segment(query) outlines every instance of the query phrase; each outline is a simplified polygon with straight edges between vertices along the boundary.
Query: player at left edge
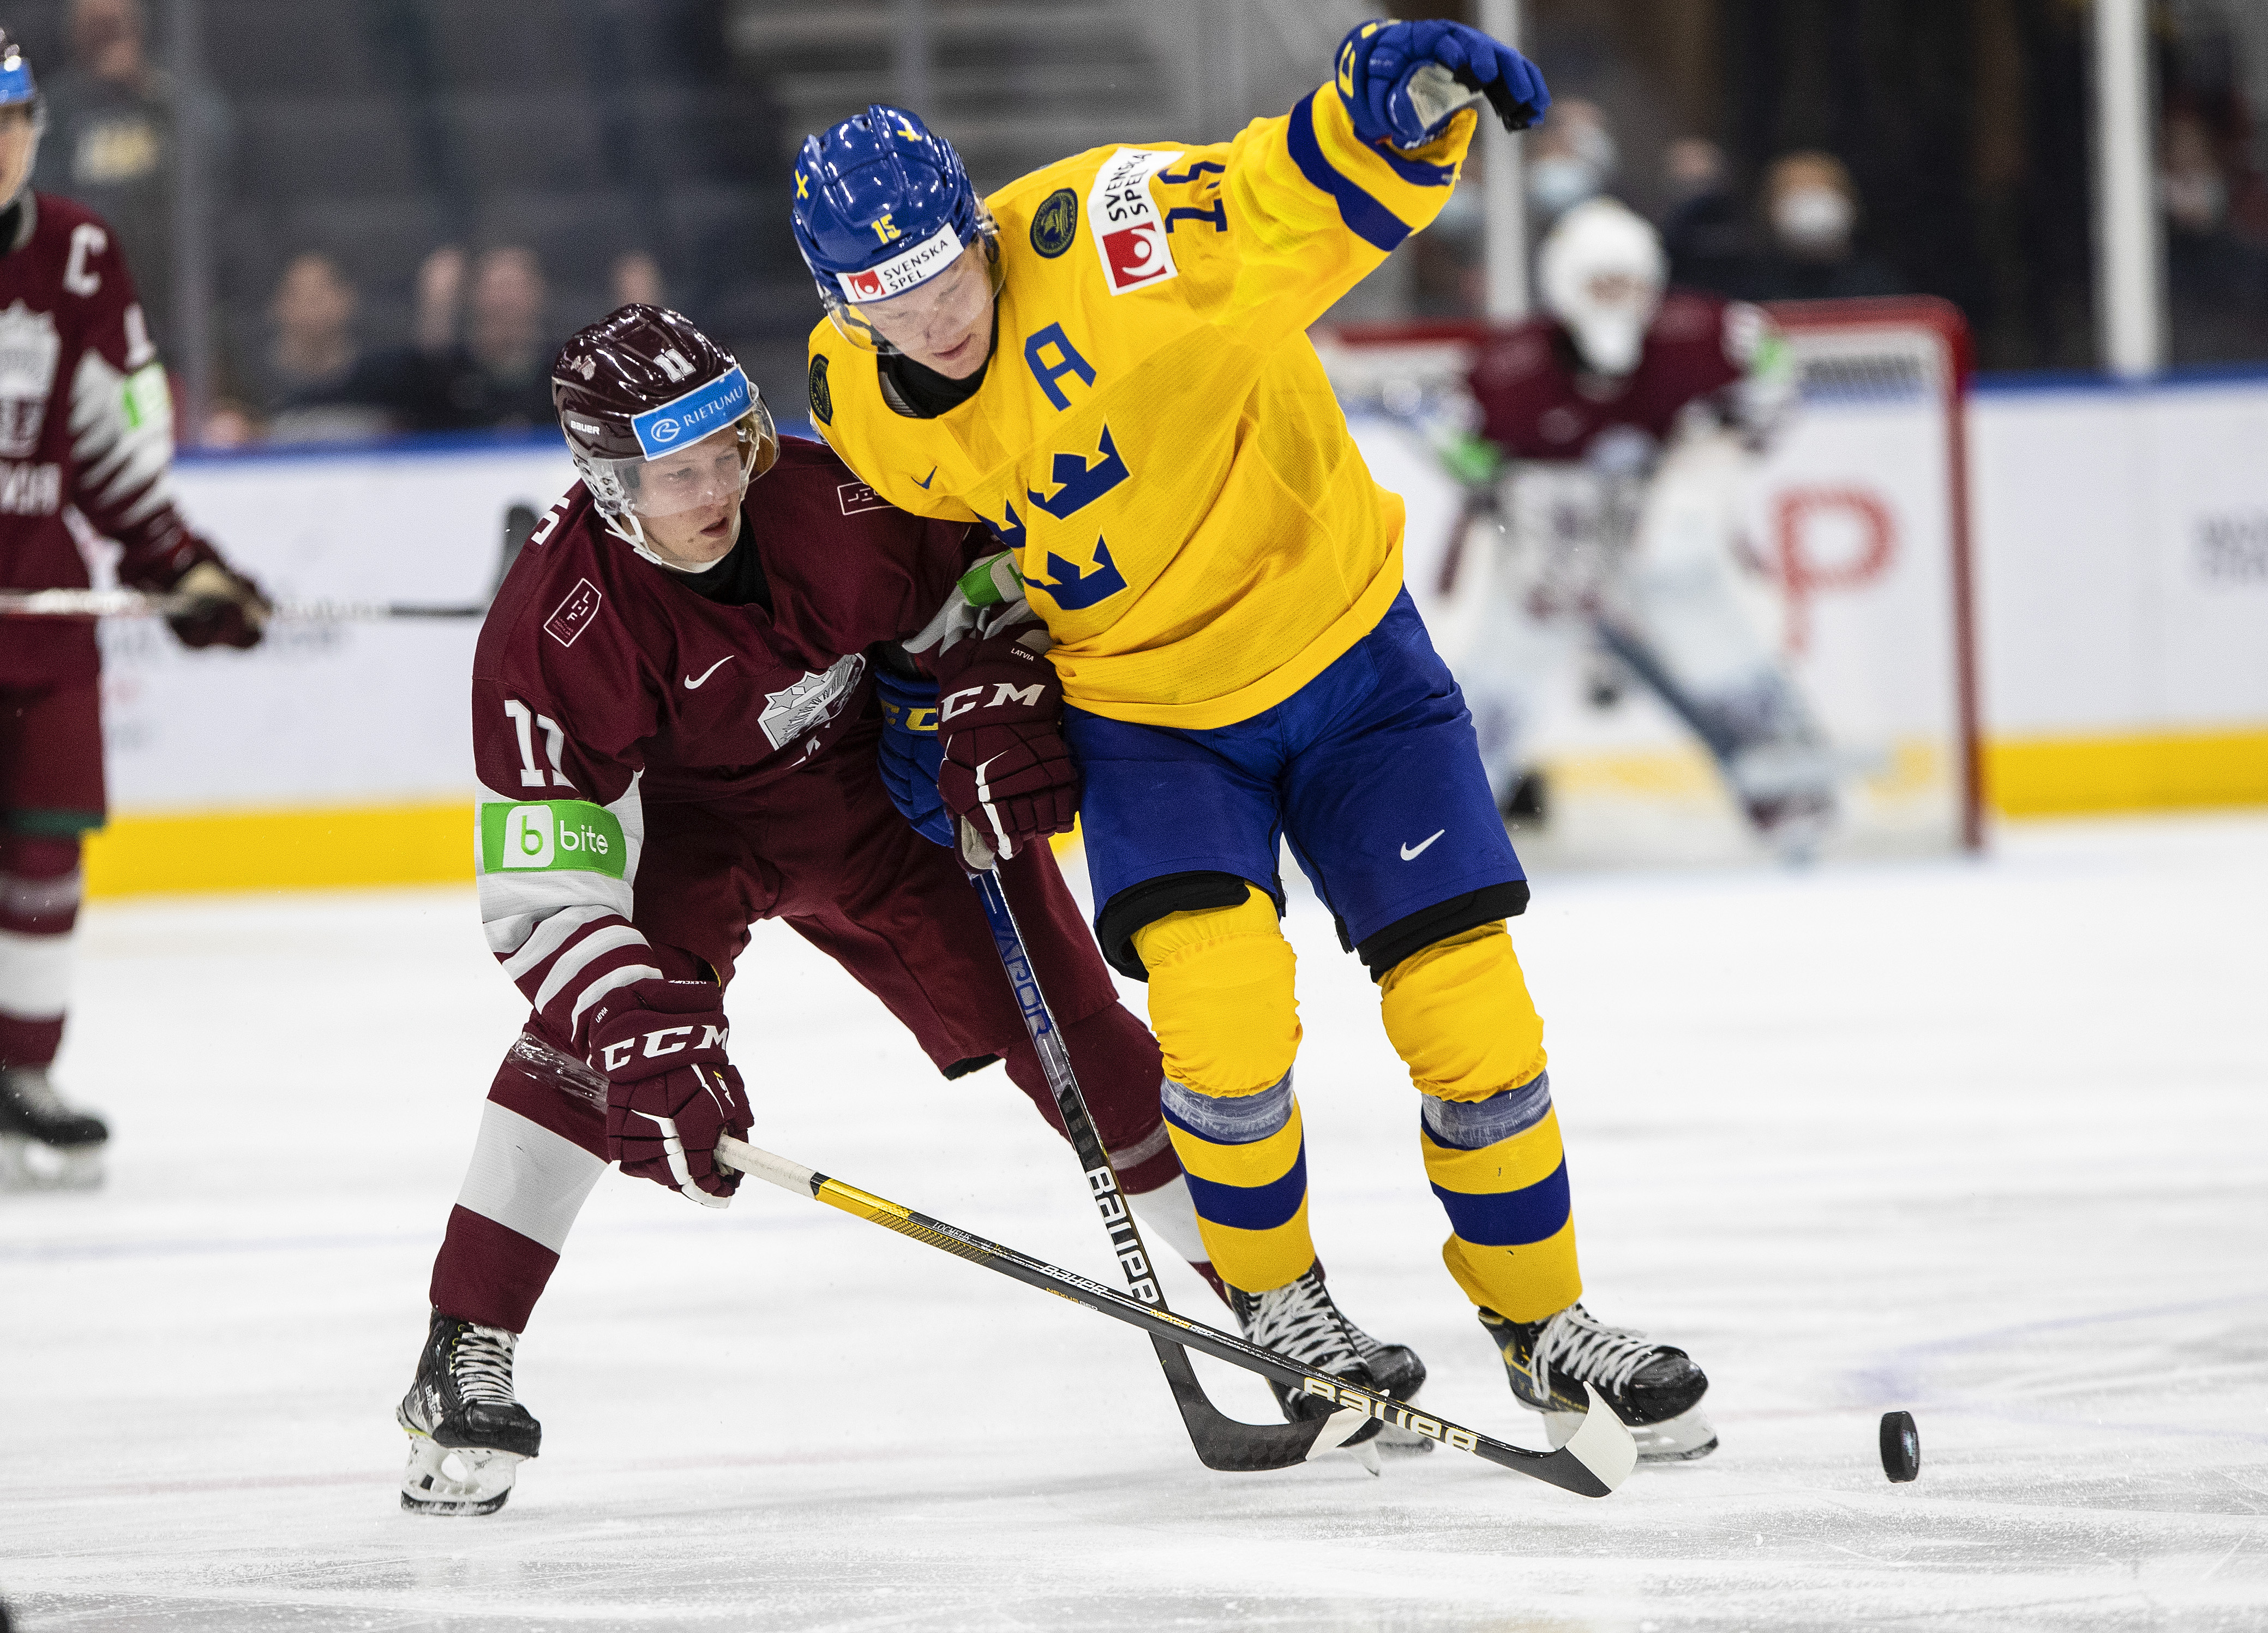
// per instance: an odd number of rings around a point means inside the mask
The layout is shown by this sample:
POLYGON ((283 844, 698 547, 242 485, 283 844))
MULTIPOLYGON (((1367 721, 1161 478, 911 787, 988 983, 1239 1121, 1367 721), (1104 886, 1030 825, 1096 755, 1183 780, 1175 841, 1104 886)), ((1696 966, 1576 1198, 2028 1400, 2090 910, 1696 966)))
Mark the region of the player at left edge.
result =
MULTIPOLYGON (((88 588, 90 571, 64 515, 69 508, 121 548, 117 576, 129 587, 190 595, 192 609, 168 620, 185 646, 250 647, 259 641, 269 607, 259 589, 181 521, 170 486, 173 421, 167 381, 114 230, 80 204, 28 188, 46 113, 31 67, 18 46, 0 29, 0 589, 88 588)), ((48 1081, 69 1008, 73 930, 82 894, 81 837, 103 824, 107 809, 99 701, 99 652, 92 623, 21 618, 0 627, 0 1186, 96 1184, 108 1130, 101 1119, 63 1103, 48 1081)))

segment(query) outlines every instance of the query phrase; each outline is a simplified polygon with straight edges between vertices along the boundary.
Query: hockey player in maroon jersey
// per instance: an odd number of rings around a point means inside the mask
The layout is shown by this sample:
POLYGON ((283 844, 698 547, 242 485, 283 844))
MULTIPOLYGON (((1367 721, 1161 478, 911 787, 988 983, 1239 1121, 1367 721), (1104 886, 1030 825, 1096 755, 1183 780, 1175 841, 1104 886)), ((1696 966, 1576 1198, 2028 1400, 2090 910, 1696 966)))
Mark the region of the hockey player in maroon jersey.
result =
MULTIPOLYGON (((513 1351, 581 1205, 608 1159, 707 1206, 725 1207, 740 1177, 713 1164, 720 1133, 748 1134, 751 1111, 728 1052, 723 996, 755 920, 778 917, 845 967, 907 1027, 948 1079, 1005 1060, 1008 1074, 1060 1133, 1062 1127, 973 889, 952 850, 917 831, 894 804, 878 751, 897 759, 897 782, 936 802, 935 773, 906 775, 905 713, 886 725, 872 672, 881 665, 912 684, 976 672, 1016 630, 942 641, 972 610, 958 584, 992 551, 982 530, 909 516, 877 499, 822 444, 776 437, 769 415, 735 362, 679 314, 633 304, 571 338, 554 366, 555 397, 581 480, 536 528, 491 606, 476 651, 473 690, 481 909, 492 950, 534 1008, 494 1080, 472 1162, 433 1271, 429 1337, 398 1420, 412 1437, 403 1506, 437 1515, 490 1513, 506 1500, 518 1461, 537 1453, 541 1430, 512 1392, 513 1351)), ((1141 1219, 1211 1279, 1185 1181, 1160 1119, 1159 1047, 1123 1007, 1049 853, 1041 845, 1002 862, 1001 874, 1123 1186, 1141 1219)), ((736 1053, 762 1073, 764 1038, 743 1033, 736 1053)), ((767 1004, 761 1024, 793 1027, 792 1009, 767 1004)), ((1392 1363, 1423 1378, 1415 1356, 1389 1345, 1392 1363)))
MULTIPOLYGON (((0 588, 87 587, 88 568, 64 519, 67 506, 123 548, 117 572, 126 586, 198 596, 198 610, 171 621, 185 645, 250 647, 259 639, 267 609, 257 589, 184 525, 171 496, 172 416, 166 381, 114 234, 77 203, 27 188, 45 113, 28 62, 0 31, 0 588)), ((106 811, 96 638, 88 623, 0 618, 0 1183, 93 1183, 107 1131, 100 1119, 63 1105, 48 1079, 63 1029, 69 992, 71 935, 81 896, 80 837, 102 824, 106 811)))
POLYGON ((1479 433, 1454 450, 1452 469, 1475 487, 1480 510, 1502 512, 1508 527, 1480 632, 1458 668, 1502 803, 1523 803, 1524 742, 1539 693, 1552 671, 1579 661, 1590 641, 1656 692, 1708 745, 1753 826, 1784 852, 1800 853, 1815 843, 1834 810, 1834 765, 1803 696, 1776 648, 1774 590, 1743 550, 1742 512, 1746 477, 1787 408, 1793 381, 1786 344, 1761 309, 1665 286, 1666 261, 1653 229, 1619 203, 1601 198, 1572 209, 1548 237, 1538 259, 1545 314, 1491 338, 1477 355, 1467 384, 1479 408, 1479 433))

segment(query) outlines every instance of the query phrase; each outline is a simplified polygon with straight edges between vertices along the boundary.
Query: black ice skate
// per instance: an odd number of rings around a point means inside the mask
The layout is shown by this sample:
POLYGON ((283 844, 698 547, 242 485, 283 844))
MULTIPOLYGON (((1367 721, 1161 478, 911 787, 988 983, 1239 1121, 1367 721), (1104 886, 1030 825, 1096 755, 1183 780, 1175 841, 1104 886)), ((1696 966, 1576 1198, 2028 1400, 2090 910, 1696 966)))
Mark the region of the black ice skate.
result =
MULTIPOLYGON (((1366 1333, 1341 1312, 1340 1318, 1360 1357, 1370 1371, 1381 1392, 1406 1405, 1412 1404, 1429 1375, 1423 1361, 1409 1346, 1386 1343, 1366 1333)), ((1390 1424, 1381 1424, 1376 1443, 1381 1452, 1423 1453, 1432 1452, 1434 1441, 1414 1431, 1390 1424)), ((1323 1274, 1319 1262, 1314 1272, 1320 1281, 1323 1274)))
POLYGON ((109 1134, 101 1118, 68 1107, 53 1090, 46 1067, 0 1068, 0 1189, 52 1188, 85 1188, 99 1185, 102 1177, 101 1156, 109 1134))
POLYGON ((1716 1433, 1698 1408, 1708 1385, 1705 1373, 1680 1349, 1651 1342, 1642 1334, 1601 1325, 1578 1303, 1540 1323, 1514 1323, 1484 1307, 1478 1312, 1481 1323, 1503 1358, 1515 1398, 1544 1417, 1550 1443, 1555 1449, 1567 1443, 1587 1409, 1585 1382, 1595 1388, 1631 1432, 1641 1461, 1689 1460, 1707 1455, 1718 1446, 1716 1433))
MULTIPOLYGON (((1319 1264, 1286 1286, 1257 1295, 1230 1287, 1229 1302, 1247 1340, 1358 1386, 1407 1400, 1412 1398, 1427 1376, 1422 1361, 1405 1346, 1382 1344, 1349 1322, 1328 1294, 1319 1264)), ((1270 1379, 1270 1384, 1288 1422, 1330 1415, 1334 1404, 1270 1379)), ((1379 1438, 1384 1425, 1374 1419, 1366 1423, 1344 1444, 1351 1448, 1379 1438)))
POLYGON ((435 1310, 414 1384, 397 1410, 397 1421, 412 1439, 410 1453, 401 1488, 401 1505, 411 1511, 444 1516, 485 1515, 502 1508, 509 1495, 519 1462, 539 1454, 541 1426, 514 1398, 512 1367, 518 1334, 453 1318, 435 1310))

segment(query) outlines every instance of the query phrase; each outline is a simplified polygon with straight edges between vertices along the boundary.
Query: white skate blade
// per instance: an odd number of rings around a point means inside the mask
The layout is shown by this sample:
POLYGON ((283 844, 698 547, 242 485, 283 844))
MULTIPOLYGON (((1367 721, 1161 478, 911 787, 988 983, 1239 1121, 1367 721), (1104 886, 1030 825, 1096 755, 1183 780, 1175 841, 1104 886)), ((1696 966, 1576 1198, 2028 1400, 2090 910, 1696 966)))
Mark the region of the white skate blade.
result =
POLYGON ((97 1189, 103 1180, 103 1146, 52 1147, 14 1134, 0 1135, 0 1193, 97 1189))
POLYGON ((401 1485, 401 1505, 407 1511, 428 1515, 451 1517, 486 1515, 501 1508, 510 1495, 520 1454, 486 1449, 443 1447, 425 1436, 412 1434, 409 1463, 401 1485))
MULTIPOLYGON (((1694 1460, 1708 1455, 1718 1447, 1718 1435, 1698 1406, 1667 1421, 1627 1430, 1638 1462, 1652 1463, 1694 1460)), ((1569 1444, 1587 1420, 1587 1415, 1565 1412, 1543 1413, 1548 1443, 1555 1451, 1569 1444)))
MULTIPOLYGON (((1410 1429, 1382 1419, 1381 1432, 1370 1444, 1382 1455, 1397 1458, 1429 1454, 1435 1449, 1435 1441, 1410 1429)), ((1399 1403, 1406 1413, 1417 1413, 1417 1393, 1413 1392, 1410 1398, 1399 1403)))
POLYGON ((1631 1430, 1641 1462, 1656 1463, 1696 1460, 1715 1452, 1719 1444, 1717 1434, 1698 1405, 1674 1418, 1631 1430))

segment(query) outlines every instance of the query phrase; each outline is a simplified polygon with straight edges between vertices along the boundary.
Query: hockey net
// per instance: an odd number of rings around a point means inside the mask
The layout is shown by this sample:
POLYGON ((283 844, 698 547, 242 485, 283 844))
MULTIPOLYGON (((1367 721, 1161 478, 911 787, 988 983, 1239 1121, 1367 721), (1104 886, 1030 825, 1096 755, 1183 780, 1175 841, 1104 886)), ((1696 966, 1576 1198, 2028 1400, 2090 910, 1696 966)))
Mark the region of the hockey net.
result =
MULTIPOLYGON (((1756 581, 1757 603, 1829 741, 1837 770, 1837 817, 1818 851, 1826 855, 1878 855, 1976 848, 1982 843, 1964 404, 1971 363, 1967 328, 1955 307, 1929 299, 1810 303, 1771 308, 1794 353, 1799 408, 1749 481, 1739 550, 1756 581)), ((1574 864, 1727 860, 1767 854, 1706 750, 1670 710, 1639 684, 1602 684, 1597 669, 1572 663, 1553 683, 1528 736, 1527 757, 1541 772, 1543 813, 1518 830, 1524 854, 1574 864)), ((1348 325, 1314 336, 1374 476, 1407 502, 1406 580, 1454 669, 1480 628, 1444 558, 1472 547, 1460 490, 1433 448, 1484 331, 1476 324, 1348 325)))

